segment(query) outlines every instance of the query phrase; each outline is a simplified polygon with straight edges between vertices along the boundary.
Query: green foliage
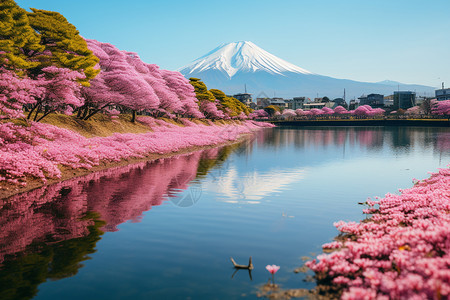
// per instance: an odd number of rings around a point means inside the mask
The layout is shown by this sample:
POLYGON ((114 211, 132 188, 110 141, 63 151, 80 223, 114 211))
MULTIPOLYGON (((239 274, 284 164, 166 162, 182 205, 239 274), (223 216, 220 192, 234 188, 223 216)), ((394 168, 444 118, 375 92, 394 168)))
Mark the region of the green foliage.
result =
POLYGON ((0 3, 0 61, 1 65, 17 71, 30 69, 38 66, 40 63, 30 59, 34 54, 43 51, 45 47, 40 44, 40 38, 38 35, 29 24, 29 20, 26 11, 18 6, 13 0, 2 0, 0 3))
POLYGON ((278 106, 272 105, 270 105, 264 108, 264 110, 270 115, 268 116, 273 116, 277 111, 280 112, 280 108, 278 106))
POLYGON ((225 93, 220 90, 216 89, 211 89, 210 91, 214 96, 217 100, 218 99, 224 108, 228 108, 230 116, 233 117, 233 116, 237 116, 242 112, 244 112, 247 116, 251 111, 251 109, 237 99, 233 97, 229 97, 225 95, 225 93))
POLYGON ((14 0, 2 0, 0 3, 0 64, 19 73, 27 73, 33 77, 42 73, 42 69, 48 66, 53 65, 84 73, 87 78, 79 80, 82 85, 89 86, 89 80, 93 78, 98 74, 100 70, 94 69, 99 60, 88 48, 86 41, 80 36, 76 27, 71 24, 60 13, 35 9, 31 9, 33 12, 27 12, 16 4, 14 0))
POLYGON ((218 105, 218 109, 223 111, 227 111, 231 117, 238 116, 243 111, 247 116, 252 110, 237 99, 232 97, 229 97, 223 92, 221 90, 215 89, 208 90, 206 85, 198 78, 189 78, 190 83, 194 88, 196 96, 199 101, 207 101, 214 102, 217 98, 221 105, 218 105))
POLYGON ((32 12, 28 13, 28 17, 30 25, 40 36, 40 42, 45 48, 46 52, 41 52, 36 58, 41 63, 39 69, 46 66, 53 65, 85 73, 86 78, 79 82, 86 86, 89 86, 89 80, 93 78, 101 71, 93 68, 100 60, 88 49, 86 41, 80 36, 78 31, 75 26, 68 22, 66 18, 57 12, 46 11, 32 8, 32 12))
POLYGON ((196 95, 196 98, 200 101, 207 101, 214 102, 215 98, 213 94, 209 91, 208 90, 206 86, 200 79, 196 78, 190 78, 189 80, 190 84, 194 87, 196 95))

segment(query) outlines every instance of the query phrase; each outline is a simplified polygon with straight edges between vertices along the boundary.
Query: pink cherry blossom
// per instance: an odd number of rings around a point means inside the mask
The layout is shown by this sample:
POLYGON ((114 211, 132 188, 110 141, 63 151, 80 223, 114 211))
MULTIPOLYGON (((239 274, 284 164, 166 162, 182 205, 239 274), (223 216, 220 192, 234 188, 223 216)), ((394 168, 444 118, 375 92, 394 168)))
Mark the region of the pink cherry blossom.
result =
POLYGON ((267 265, 266 268, 271 274, 275 274, 280 268, 280 266, 274 265, 267 265))

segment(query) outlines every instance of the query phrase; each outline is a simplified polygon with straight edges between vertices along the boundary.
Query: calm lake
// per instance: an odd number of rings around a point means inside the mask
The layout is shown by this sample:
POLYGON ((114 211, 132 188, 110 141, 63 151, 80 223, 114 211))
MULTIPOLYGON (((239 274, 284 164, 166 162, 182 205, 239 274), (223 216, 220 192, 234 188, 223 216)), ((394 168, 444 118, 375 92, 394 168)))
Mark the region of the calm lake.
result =
POLYGON ((423 179, 438 168, 444 168, 450 161, 450 130, 446 128, 412 128, 354 127, 332 128, 309 127, 264 129, 240 144, 197 152, 187 155, 103 171, 16 196, 0 203, 0 294, 2 299, 214 299, 255 298, 259 287, 266 283, 271 276, 264 267, 270 263, 282 266, 274 278, 282 288, 313 288, 315 283, 303 280, 312 273, 293 273, 294 269, 303 265, 302 258, 320 254, 322 244, 330 241, 338 234, 332 223, 341 220, 358 221, 364 218, 361 204, 369 197, 382 196, 387 193, 398 193, 398 189, 412 187, 412 178, 423 179), (254 271, 240 270, 235 274, 229 257, 233 257, 239 264, 247 264, 249 256, 253 257, 254 271))

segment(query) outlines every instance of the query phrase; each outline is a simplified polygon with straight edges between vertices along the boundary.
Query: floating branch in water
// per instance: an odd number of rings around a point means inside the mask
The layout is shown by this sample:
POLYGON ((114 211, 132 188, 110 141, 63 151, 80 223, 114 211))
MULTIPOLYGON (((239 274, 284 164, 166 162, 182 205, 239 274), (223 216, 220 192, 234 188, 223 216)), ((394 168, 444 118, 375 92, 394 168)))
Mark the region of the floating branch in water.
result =
POLYGON ((233 264, 234 268, 239 269, 245 269, 252 270, 254 267, 252 263, 252 257, 250 256, 248 265, 241 265, 236 263, 232 257, 230 257, 231 261, 233 264))

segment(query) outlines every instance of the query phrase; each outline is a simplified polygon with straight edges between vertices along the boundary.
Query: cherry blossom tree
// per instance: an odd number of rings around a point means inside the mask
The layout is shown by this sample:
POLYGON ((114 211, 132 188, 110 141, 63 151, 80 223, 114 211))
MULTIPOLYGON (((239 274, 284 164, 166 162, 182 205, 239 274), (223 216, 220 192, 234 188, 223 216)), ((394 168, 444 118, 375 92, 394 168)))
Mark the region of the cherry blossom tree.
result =
POLYGON ((205 116, 206 118, 217 119, 221 119, 225 117, 225 115, 223 111, 218 109, 217 105, 220 104, 218 100, 214 101, 216 102, 206 101, 201 101, 200 108, 202 112, 205 116))
POLYGON ((340 114, 344 114, 349 113, 343 106, 337 106, 334 110, 335 113, 340 114))
POLYGON ((415 107, 408 108, 405 112, 406 115, 415 116, 417 116, 421 114, 422 112, 421 108, 419 107, 421 106, 413 106, 415 107))
POLYGON ((142 77, 153 89, 155 93, 158 97, 160 102, 157 108, 152 111, 155 116, 160 116, 171 113, 183 113, 183 105, 179 98, 175 92, 169 88, 165 80, 162 75, 158 66, 154 64, 147 64, 143 62, 136 53, 127 52, 127 60, 129 64, 135 68, 135 69, 142 77))
POLYGON ((299 108, 300 109, 296 109, 295 112, 297 116, 301 116, 306 115, 304 113, 305 111, 303 109, 299 108))
POLYGON ((249 117, 250 119, 265 118, 269 117, 269 115, 264 109, 260 109, 258 110, 254 110, 251 114, 250 112, 249 117))
POLYGON ((282 116, 289 118, 289 117, 293 117, 297 116, 296 112, 294 110, 290 109, 285 109, 284 111, 283 109, 282 116))
POLYGON ((0 119, 24 117, 23 112, 23 105, 32 104, 36 102, 35 97, 40 97, 43 93, 43 89, 36 84, 37 82, 26 77, 22 78, 12 71, 0 68, 0 119))
POLYGON ((322 115, 323 113, 324 112, 320 109, 314 108, 310 110, 309 109, 309 114, 313 116, 322 115))
POLYGON ((86 118, 110 106, 119 106, 133 111, 133 117, 137 111, 145 111, 156 117, 164 116, 173 117, 180 115, 198 118, 205 117, 200 111, 193 87, 179 72, 161 70, 157 65, 144 63, 136 53, 119 50, 113 45, 92 40, 87 40, 88 47, 100 60, 98 67, 102 70, 100 74, 91 81, 91 87, 83 88, 82 93, 86 103, 82 115, 86 118), (86 114, 86 110, 91 112, 86 114))
POLYGON ((432 109, 432 113, 438 115, 450 115, 450 100, 445 100, 441 101, 437 101, 434 105, 432 109))
POLYGON ((350 112, 351 114, 359 116, 372 116, 383 115, 385 112, 386 111, 380 108, 375 108, 375 109, 368 105, 363 105, 361 106, 360 106, 353 111, 350 112))
POLYGON ((83 87, 82 94, 86 101, 82 115, 84 118, 88 118, 97 112, 109 106, 120 106, 132 110, 133 113, 132 120, 134 122, 137 111, 146 110, 153 110, 158 108, 160 104, 160 99, 153 88, 150 84, 148 78, 148 69, 143 65, 137 62, 138 57, 130 52, 121 51, 111 44, 103 43, 93 40, 87 40, 88 47, 100 60, 98 67, 102 70, 99 75, 91 81, 92 87, 83 87))
POLYGON ((83 105, 83 101, 79 96, 81 85, 78 81, 86 76, 82 73, 65 68, 61 68, 54 66, 50 66, 42 69, 43 73, 38 76, 34 83, 38 88, 42 89, 42 93, 36 99, 27 117, 30 120, 34 111, 35 114, 33 120, 38 122, 51 113, 57 111, 71 114, 70 113, 74 107, 78 107, 83 105))
POLYGON ((364 105, 360 106, 354 110, 353 114, 357 116, 367 116, 369 111, 369 107, 371 107, 367 105, 364 105))
POLYGON ((324 107, 321 109, 323 112, 323 114, 328 115, 334 114, 334 110, 330 108, 326 107, 324 107))
POLYGON ((384 115, 386 111, 380 108, 374 108, 376 109, 369 110, 368 115, 369 116, 380 116, 384 115))
POLYGON ((204 116, 199 110, 198 101, 195 94, 194 88, 184 76, 180 72, 165 70, 160 70, 163 77, 166 81, 168 85, 178 96, 182 104, 182 112, 183 116, 197 118, 204 118, 204 116))

